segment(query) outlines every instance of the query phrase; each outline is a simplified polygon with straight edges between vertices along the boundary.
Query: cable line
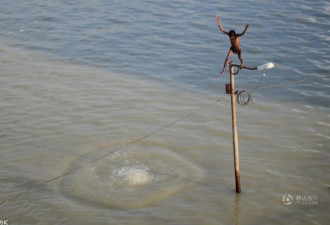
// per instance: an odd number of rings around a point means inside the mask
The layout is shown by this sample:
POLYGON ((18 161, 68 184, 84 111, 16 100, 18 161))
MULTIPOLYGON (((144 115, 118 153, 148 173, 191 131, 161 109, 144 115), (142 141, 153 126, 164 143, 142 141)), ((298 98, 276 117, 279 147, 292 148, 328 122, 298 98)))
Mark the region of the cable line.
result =
MULTIPOLYGON (((128 147, 129 146, 137 143, 159 132, 191 117, 196 114, 205 109, 221 101, 223 98, 221 97, 209 103, 204 105, 189 113, 161 127, 154 130, 139 138, 135 139, 130 142, 119 147, 110 152, 84 164, 67 172, 53 178, 46 180, 38 184, 46 184, 63 177, 83 168, 88 165, 97 161, 101 160, 106 157, 128 147)), ((251 90, 264 90, 268 89, 279 88, 295 84, 302 83, 309 81, 322 79, 330 77, 330 75, 322 76, 299 80, 281 84, 268 86, 264 87, 259 87, 261 83, 262 79, 264 75, 262 75, 256 88, 251 90)), ((244 105, 249 102, 253 102, 251 94, 248 90, 243 90, 245 91, 237 92, 237 101, 239 98, 241 102, 244 105)), ((11 196, 4 200, 0 201, 0 206, 1 206, 17 198, 28 191, 28 190, 20 192, 22 193, 14 194, 11 196)))

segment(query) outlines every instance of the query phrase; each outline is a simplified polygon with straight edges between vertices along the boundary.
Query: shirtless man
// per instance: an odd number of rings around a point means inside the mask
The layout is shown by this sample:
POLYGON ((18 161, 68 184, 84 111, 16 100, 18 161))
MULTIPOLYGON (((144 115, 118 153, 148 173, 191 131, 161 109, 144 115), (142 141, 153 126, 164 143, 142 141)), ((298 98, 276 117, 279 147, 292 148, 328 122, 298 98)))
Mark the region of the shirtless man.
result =
POLYGON ((249 26, 249 24, 246 25, 244 30, 242 33, 238 34, 236 34, 234 30, 231 30, 228 32, 224 30, 221 24, 220 19, 219 17, 216 17, 216 20, 219 26, 220 30, 224 33, 229 36, 231 44, 231 47, 227 55, 227 57, 224 64, 223 69, 221 72, 222 75, 225 71, 226 66, 229 60, 233 53, 238 55, 238 57, 241 63, 240 68, 242 69, 244 65, 243 64, 243 60, 241 54, 240 41, 239 37, 244 35, 247 30, 249 26))

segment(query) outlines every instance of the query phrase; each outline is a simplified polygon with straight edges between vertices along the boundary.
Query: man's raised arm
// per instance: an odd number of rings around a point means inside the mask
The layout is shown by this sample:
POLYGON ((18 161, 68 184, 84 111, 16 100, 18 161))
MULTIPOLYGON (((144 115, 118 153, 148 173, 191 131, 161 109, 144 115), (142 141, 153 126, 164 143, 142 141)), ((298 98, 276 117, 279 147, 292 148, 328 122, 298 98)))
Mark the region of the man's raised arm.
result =
POLYGON ((249 27, 249 24, 246 24, 244 31, 240 34, 237 34, 237 36, 243 36, 249 27))
POLYGON ((218 17, 216 17, 216 20, 219 26, 220 30, 224 33, 228 35, 229 33, 223 29, 222 25, 221 24, 220 18, 218 17))

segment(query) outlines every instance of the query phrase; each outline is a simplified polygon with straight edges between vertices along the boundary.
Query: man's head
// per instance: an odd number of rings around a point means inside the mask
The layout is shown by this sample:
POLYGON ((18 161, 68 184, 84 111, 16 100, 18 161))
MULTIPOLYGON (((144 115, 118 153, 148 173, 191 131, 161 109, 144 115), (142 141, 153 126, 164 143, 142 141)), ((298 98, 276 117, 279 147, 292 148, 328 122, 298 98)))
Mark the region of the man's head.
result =
POLYGON ((235 31, 234 30, 230 30, 229 33, 230 38, 231 37, 236 35, 235 31))

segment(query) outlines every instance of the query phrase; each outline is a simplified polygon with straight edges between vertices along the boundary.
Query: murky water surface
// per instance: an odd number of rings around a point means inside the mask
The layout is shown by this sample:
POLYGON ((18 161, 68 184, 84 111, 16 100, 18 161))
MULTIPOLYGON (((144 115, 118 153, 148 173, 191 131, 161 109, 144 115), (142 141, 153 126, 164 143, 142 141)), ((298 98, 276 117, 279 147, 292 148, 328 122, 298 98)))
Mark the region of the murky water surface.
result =
MULTIPOLYGON (((329 219, 328 212, 330 205, 329 153, 330 131, 329 78, 322 79, 254 92, 255 104, 237 107, 242 193, 236 196, 234 185, 230 100, 225 94, 224 87, 229 75, 218 76, 229 47, 229 39, 219 32, 214 15, 220 16, 225 28, 240 31, 246 23, 250 24, 249 30, 241 39, 244 60, 247 65, 257 66, 271 60, 276 65, 262 80, 262 87, 329 75, 329 25, 330 5, 325 1, 249 1, 199 2, 171 1, 161 2, 139 1, 134 4, 130 1, 69 2, 5 1, 0 10, 0 86, 0 170, 0 221, 8 220, 10 224, 326 224, 329 219)), ((236 78, 237 89, 248 89, 256 86, 261 76, 259 72, 242 70, 236 78)))

